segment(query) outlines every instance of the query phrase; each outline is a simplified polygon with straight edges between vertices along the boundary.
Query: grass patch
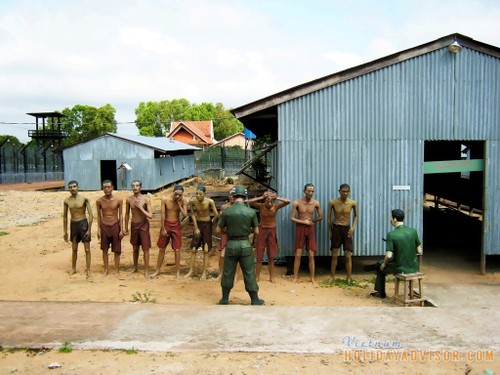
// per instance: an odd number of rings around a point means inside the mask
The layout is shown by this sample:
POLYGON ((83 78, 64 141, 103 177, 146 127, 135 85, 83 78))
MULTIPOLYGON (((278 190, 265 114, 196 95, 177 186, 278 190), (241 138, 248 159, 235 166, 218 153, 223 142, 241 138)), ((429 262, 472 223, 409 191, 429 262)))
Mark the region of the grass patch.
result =
MULTIPOLYGON (((373 276, 373 277, 366 279, 368 278, 363 279, 362 282, 370 284, 375 284, 376 278, 376 276, 373 276)), ((395 277, 391 276, 386 276, 386 283, 394 283, 395 281, 395 277)))
POLYGON ((326 280, 322 281, 319 283, 320 287, 328 288, 335 287, 346 288, 344 289, 358 288, 367 289, 370 284, 364 281, 363 279, 361 282, 356 280, 351 280, 353 281, 349 282, 345 279, 336 279, 332 281, 330 280, 326 280))
POLYGON ((58 352, 61 353, 71 353, 73 349, 72 350, 71 343, 69 342, 64 342, 60 348, 59 346, 58 352))
POLYGON ((0 236, 4 236, 9 234, 9 232, 0 231, 0 236))
POLYGON ((138 354, 138 350, 134 347, 130 348, 132 349, 126 349, 125 352, 127 355, 131 355, 138 354))
POLYGON ((156 298, 152 298, 151 295, 151 293, 144 293, 136 292, 132 295, 132 299, 129 302, 151 303, 156 303, 156 298))

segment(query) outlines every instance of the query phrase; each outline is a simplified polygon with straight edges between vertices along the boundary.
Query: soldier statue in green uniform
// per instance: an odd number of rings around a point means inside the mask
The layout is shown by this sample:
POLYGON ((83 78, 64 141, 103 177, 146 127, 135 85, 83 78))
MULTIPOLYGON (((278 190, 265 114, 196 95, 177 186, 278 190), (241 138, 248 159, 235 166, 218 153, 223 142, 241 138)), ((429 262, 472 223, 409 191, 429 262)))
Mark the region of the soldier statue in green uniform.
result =
POLYGON ((386 254, 383 260, 381 260, 374 264, 365 266, 364 271, 376 270, 377 274, 375 282, 375 292, 371 293, 373 297, 386 298, 385 283, 385 277, 387 274, 404 273, 413 273, 419 270, 417 256, 422 254, 421 243, 416 230, 405 225, 403 221, 405 217, 404 211, 399 209, 391 210, 391 224, 396 228, 387 234, 386 247, 386 254))
POLYGON ((264 305, 264 300, 259 299, 258 292, 259 288, 256 280, 254 256, 251 244, 248 237, 252 232, 258 236, 258 219, 255 211, 243 203, 246 196, 246 190, 244 186, 236 184, 233 195, 235 199, 233 205, 224 210, 219 220, 216 231, 219 235, 225 230, 227 233, 228 239, 225 256, 223 272, 221 281, 222 293, 222 298, 218 303, 226 306, 229 302, 229 295, 234 283, 234 278, 238 262, 242 270, 246 290, 249 294, 251 299, 251 305, 264 305))

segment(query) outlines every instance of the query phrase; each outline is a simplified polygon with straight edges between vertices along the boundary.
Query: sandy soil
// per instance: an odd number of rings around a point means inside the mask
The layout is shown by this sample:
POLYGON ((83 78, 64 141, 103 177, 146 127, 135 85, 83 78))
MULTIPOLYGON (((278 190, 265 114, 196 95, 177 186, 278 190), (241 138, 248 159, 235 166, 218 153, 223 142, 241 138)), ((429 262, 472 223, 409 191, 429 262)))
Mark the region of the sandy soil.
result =
MULTIPOLYGON (((127 236, 123 241, 123 254, 121 258, 121 277, 102 276, 102 256, 97 239, 95 221, 91 245, 93 278, 87 279, 85 275, 85 260, 83 248, 80 244, 77 274, 70 276, 71 244, 63 242, 62 219, 63 200, 70 194, 64 191, 31 191, 9 190, 0 192, 0 250, 3 254, 0 270, 0 294, 2 300, 24 301, 99 301, 128 302, 140 295, 149 302, 165 304, 185 304, 208 305, 215 304, 220 297, 220 284, 214 281, 218 266, 218 250, 211 257, 209 269, 211 280, 201 281, 196 278, 175 280, 173 252, 169 249, 161 274, 153 280, 145 280, 142 274, 142 253, 140 261, 140 274, 129 274, 132 269, 132 249, 127 236)), ((0 373, 41 374, 45 373, 112 374, 164 373, 169 374, 220 374, 224 373, 267 374, 332 373, 365 373, 464 374, 466 370, 463 363, 438 363, 430 373, 428 363, 354 362, 345 361, 341 355, 312 355, 265 353, 127 353, 123 352, 75 351, 71 353, 15 351, 3 350, 0 354, 0 373), (48 365, 53 362, 61 364, 61 369, 49 370, 48 365)), ((327 283, 328 269, 319 267, 317 271, 318 285, 309 284, 307 268, 302 273, 298 284, 294 284, 283 267, 277 267, 277 283, 268 282, 267 269, 265 265, 261 275, 260 294, 269 305, 346 306, 368 306, 393 305, 392 299, 380 300, 368 296, 372 288, 372 275, 357 272, 355 276, 356 287, 333 286, 327 283)), ((163 192, 151 196, 155 216, 151 224, 152 240, 155 244, 159 231, 160 198, 163 192)), ((231 304, 250 304, 241 279, 236 284, 231 296, 231 304)), ((187 273, 189 253, 185 247, 182 257, 182 274, 187 273)), ((103 192, 81 192, 90 199, 95 211, 95 201, 103 192)), ((188 224, 184 229, 184 245, 188 247, 192 228, 188 224)), ((155 269, 158 250, 155 245, 151 250, 151 270, 155 269)), ((485 282, 480 276, 467 277, 468 282, 485 282)), ((194 195, 195 184, 186 187, 187 196, 194 195)), ((435 272, 435 279, 447 280, 449 275, 435 272)), ((229 189, 229 187, 214 186, 207 191, 229 189)), ((129 192, 114 192, 123 199, 129 192)), ((197 260, 198 275, 201 268, 201 255, 197 260)), ((482 373, 483 365, 480 369, 470 373, 482 373)), ((355 263, 355 272, 362 265, 355 263)), ((341 269, 339 278, 346 277, 341 269)), ((393 292, 389 283, 387 293, 393 292)), ((424 272, 433 272, 432 267, 424 272)), ((110 267, 114 264, 111 256, 110 267)), ((218 243, 214 240, 216 251, 218 243)))

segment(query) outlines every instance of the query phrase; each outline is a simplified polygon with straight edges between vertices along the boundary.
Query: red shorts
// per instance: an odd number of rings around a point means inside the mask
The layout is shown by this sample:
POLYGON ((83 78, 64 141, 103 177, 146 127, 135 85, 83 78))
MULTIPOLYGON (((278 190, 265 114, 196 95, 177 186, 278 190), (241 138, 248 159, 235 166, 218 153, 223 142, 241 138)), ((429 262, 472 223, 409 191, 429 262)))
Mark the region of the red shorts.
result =
POLYGON ((267 247, 267 254, 269 259, 273 259, 276 257, 278 248, 277 241, 276 231, 276 227, 270 228, 265 228, 259 225, 259 233, 257 238, 257 242, 256 251, 257 262, 262 263, 264 252, 267 247))
POLYGON ((108 225, 101 223, 101 250, 106 251, 109 249, 111 243, 111 248, 113 253, 117 254, 121 254, 121 240, 119 235, 120 233, 120 227, 117 221, 114 225, 108 225))
POLYGON ((304 245, 306 245, 306 250, 316 252, 317 246, 315 236, 315 227, 312 225, 296 224, 296 228, 295 245, 294 249, 303 249, 304 245))
POLYGON ((220 246, 219 250, 221 251, 226 247, 228 239, 227 233, 222 233, 220 236, 220 246))
POLYGON ((149 221, 150 220, 146 219, 142 222, 137 223, 131 222, 130 243, 134 246, 142 246, 142 248, 145 252, 151 248, 151 242, 149 226, 149 221))
POLYGON ((165 249, 169 242, 172 238, 172 248, 175 250, 180 250, 182 247, 182 238, 181 225, 179 221, 171 221, 165 220, 164 225, 164 230, 166 234, 162 235, 161 230, 159 238, 157 242, 157 246, 161 249, 165 249))

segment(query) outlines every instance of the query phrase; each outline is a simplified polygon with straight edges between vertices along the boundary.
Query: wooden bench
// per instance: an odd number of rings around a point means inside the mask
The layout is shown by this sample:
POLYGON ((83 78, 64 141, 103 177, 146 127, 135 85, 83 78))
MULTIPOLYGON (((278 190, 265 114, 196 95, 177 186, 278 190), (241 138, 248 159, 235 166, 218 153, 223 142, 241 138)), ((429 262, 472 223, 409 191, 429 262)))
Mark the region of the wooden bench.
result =
POLYGON ((395 290, 394 297, 396 301, 400 301, 404 303, 404 306, 408 306, 412 304, 419 304, 420 306, 424 306, 425 302, 423 284, 423 279, 425 278, 425 274, 420 272, 408 274, 395 274, 395 290), (399 285, 400 281, 404 283, 403 293, 401 296, 399 293, 399 285), (414 282, 418 280, 418 290, 416 293, 414 290, 414 282))

